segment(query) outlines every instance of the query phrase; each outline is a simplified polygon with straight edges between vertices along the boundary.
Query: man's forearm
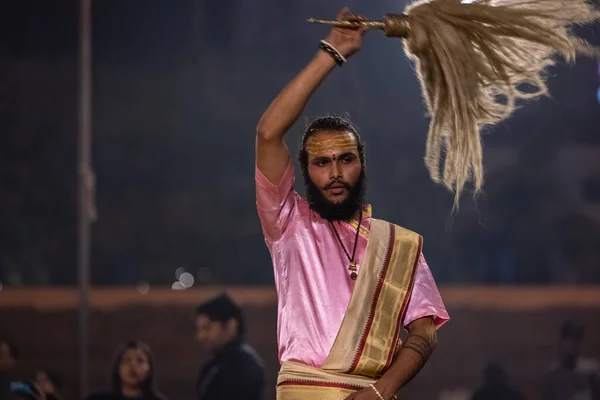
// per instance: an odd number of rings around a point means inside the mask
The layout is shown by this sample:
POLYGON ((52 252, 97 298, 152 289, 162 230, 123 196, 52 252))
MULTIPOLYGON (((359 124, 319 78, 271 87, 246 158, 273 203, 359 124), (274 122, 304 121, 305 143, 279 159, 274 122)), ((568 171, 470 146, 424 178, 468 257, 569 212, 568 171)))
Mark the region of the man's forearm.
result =
POLYGON ((404 344, 401 348, 398 355, 389 368, 383 375, 376 384, 376 386, 385 399, 389 399, 401 388, 408 383, 411 379, 415 377, 425 364, 433 352, 437 343, 435 331, 432 333, 411 333, 404 344))
POLYGON ((320 50, 310 62, 278 95, 273 101, 260 120, 257 127, 257 135, 264 140, 282 139, 285 134, 295 122, 298 118, 306 105, 310 97, 329 73, 336 65, 332 57, 320 50))

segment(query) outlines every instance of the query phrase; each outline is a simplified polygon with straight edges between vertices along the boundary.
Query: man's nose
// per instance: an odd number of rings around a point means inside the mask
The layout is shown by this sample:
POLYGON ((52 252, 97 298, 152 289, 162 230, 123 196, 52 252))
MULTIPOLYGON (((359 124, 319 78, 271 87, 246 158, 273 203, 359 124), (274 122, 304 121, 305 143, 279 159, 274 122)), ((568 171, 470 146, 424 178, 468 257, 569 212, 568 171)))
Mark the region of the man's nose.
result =
POLYGON ((330 164, 330 179, 334 180, 343 178, 342 177, 342 174, 341 169, 338 164, 337 162, 334 162, 330 164))

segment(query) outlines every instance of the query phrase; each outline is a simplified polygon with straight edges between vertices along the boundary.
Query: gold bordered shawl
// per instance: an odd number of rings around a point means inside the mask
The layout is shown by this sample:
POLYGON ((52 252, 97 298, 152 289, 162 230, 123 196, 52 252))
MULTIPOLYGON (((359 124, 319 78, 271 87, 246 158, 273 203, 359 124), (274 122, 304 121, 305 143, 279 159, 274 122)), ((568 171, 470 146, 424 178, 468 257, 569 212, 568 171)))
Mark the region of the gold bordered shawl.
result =
POLYGON ((278 377, 277 400, 298 400, 312 398, 342 400, 350 394, 367 386, 381 376, 391 364, 399 348, 401 326, 412 290, 416 268, 422 248, 422 239, 420 235, 398 226, 381 220, 372 219, 368 242, 357 281, 338 334, 323 366, 319 369, 292 362, 284 362, 278 377))

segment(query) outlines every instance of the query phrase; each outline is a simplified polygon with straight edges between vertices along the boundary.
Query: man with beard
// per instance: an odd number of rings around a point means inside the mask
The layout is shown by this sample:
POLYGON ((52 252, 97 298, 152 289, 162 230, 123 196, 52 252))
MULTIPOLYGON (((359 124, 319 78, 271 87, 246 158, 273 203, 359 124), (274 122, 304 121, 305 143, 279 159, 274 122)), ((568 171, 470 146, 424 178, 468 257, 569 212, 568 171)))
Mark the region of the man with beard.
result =
POLYGON ((206 301, 196 307, 195 316, 196 338, 211 355, 210 359, 201 369, 195 387, 198 400, 219 400, 223 399, 248 400, 262 400, 265 375, 263 362, 252 347, 246 342, 245 323, 240 306, 233 301, 227 294, 223 294, 206 301))
MULTIPOLYGON (((257 127, 255 180, 258 212, 266 242, 273 261, 278 299, 278 339, 281 368, 278 376, 277 399, 284 400, 316 398, 390 400, 423 366, 436 346, 436 330, 449 318, 435 283, 421 251, 422 239, 418 234, 371 216, 371 206, 365 203, 366 175, 364 145, 357 131, 349 121, 338 117, 325 117, 314 120, 304 133, 298 161, 307 187, 305 200, 294 189, 294 169, 284 139, 285 134, 296 121, 312 94, 328 74, 360 48, 362 30, 334 28, 311 61, 278 95, 264 114, 257 127), (410 333, 403 344, 400 338, 401 327, 410 333)), ((337 18, 351 18, 348 10, 343 10, 337 18)))

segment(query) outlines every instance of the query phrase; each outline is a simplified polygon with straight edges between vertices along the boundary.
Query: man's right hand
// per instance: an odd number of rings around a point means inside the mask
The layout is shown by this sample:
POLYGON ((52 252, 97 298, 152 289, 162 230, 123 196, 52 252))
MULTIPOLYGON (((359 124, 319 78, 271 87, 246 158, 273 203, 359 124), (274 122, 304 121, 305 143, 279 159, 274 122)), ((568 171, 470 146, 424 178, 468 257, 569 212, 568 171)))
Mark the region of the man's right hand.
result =
MULTIPOLYGON (((343 56, 347 58, 351 56, 359 50, 361 46, 361 40, 362 36, 367 29, 366 27, 352 28, 334 27, 325 39, 330 44, 338 50, 343 56)), ((352 14, 348 8, 343 8, 337 15, 336 20, 341 21, 358 21, 363 19, 362 17, 352 14)))
MULTIPOLYGON (((256 155, 256 163, 258 168, 267 179, 274 185, 279 184, 290 162, 289 153, 284 141, 284 136, 300 115, 312 94, 326 77, 336 66, 334 60, 327 54, 319 50, 313 59, 276 97, 261 118, 257 126, 256 155)), ((325 40, 346 58, 357 52, 361 46, 361 38, 366 29, 362 27, 357 29, 334 27, 325 40)), ((337 20, 360 20, 361 18, 352 14, 348 9, 344 7, 338 15, 337 20)))

